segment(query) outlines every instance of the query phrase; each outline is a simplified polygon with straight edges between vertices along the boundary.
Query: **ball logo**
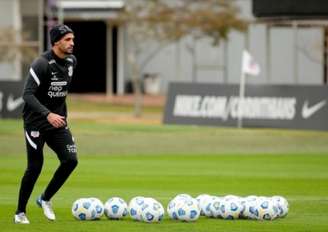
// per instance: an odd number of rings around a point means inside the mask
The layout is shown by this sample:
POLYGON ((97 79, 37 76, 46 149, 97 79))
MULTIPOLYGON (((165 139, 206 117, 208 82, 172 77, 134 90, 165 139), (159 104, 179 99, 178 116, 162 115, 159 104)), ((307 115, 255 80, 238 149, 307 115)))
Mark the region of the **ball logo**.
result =
POLYGON ((197 211, 193 210, 190 212, 190 218, 192 219, 197 217, 198 213, 197 211))
POLYGON ((147 213, 146 216, 146 217, 148 221, 152 221, 154 218, 154 217, 151 213, 147 213))
POLYGON ((118 212, 119 207, 117 205, 113 205, 112 208, 112 212, 115 214, 119 213, 118 212))
POLYGON ((132 216, 137 215, 137 211, 135 209, 131 209, 130 212, 130 213, 132 216))

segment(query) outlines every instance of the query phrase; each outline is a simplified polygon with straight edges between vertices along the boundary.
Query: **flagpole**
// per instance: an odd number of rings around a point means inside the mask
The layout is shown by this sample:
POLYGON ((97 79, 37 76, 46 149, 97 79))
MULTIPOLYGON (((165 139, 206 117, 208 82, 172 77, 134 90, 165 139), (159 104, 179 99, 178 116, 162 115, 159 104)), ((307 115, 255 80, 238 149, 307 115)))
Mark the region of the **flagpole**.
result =
POLYGON ((242 128, 243 126, 243 111, 245 95, 246 81, 247 74, 249 74, 255 76, 259 75, 260 71, 260 67, 259 66, 254 60, 247 50, 244 50, 243 53, 242 58, 242 62, 241 75, 239 91, 238 108, 238 117, 237 124, 238 128, 242 128))
POLYGON ((242 116, 243 112, 242 111, 242 107, 245 95, 245 83, 246 75, 242 67, 241 73, 241 77, 239 91, 238 109, 238 120, 237 124, 238 128, 242 128, 243 126, 242 116))

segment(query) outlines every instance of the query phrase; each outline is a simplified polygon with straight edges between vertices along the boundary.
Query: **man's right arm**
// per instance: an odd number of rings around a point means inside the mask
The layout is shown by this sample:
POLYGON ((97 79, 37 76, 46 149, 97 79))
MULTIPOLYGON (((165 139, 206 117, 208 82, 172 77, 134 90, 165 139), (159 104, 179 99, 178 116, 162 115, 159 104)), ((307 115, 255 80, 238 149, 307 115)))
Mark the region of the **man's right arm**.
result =
POLYGON ((50 113, 49 109, 48 109, 42 104, 40 102, 35 96, 35 94, 44 79, 45 75, 47 75, 47 61, 44 59, 40 58, 33 62, 29 70, 29 71, 25 84, 23 92, 23 100, 30 106, 32 110, 41 114, 45 116, 45 117, 50 113))

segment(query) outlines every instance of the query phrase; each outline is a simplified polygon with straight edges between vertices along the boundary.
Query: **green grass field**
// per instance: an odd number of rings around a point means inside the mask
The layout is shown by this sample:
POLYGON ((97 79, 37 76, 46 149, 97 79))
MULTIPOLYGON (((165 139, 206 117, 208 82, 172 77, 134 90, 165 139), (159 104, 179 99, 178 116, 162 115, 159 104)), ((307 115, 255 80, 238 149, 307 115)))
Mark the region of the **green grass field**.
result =
POLYGON ((56 157, 49 149, 45 149, 45 161, 42 173, 36 185, 28 206, 28 215, 31 225, 16 225, 12 222, 17 200, 18 186, 26 164, 25 146, 22 129, 22 122, 18 120, 0 120, 0 231, 12 232, 17 231, 130 231, 213 232, 246 232, 278 232, 328 231, 328 132, 257 129, 214 128, 190 126, 168 126, 157 124, 113 123, 109 120, 72 119, 70 125, 78 146, 79 165, 69 180, 53 199, 53 203, 57 218, 57 222, 50 222, 45 219, 42 212, 35 204, 35 199, 43 190, 58 164, 56 157), (203 218, 193 223, 186 223, 169 220, 167 214, 164 221, 158 224, 149 224, 133 221, 129 218, 119 221, 113 221, 103 218, 99 221, 83 222, 75 220, 71 214, 71 205, 76 198, 93 196, 105 201, 112 196, 119 196, 128 201, 133 197, 139 195, 154 197, 160 201, 165 208, 170 199, 180 193, 188 193, 194 196, 204 193, 219 195, 233 194, 242 196, 251 195, 281 195, 286 197, 291 205, 288 217, 272 221, 228 220, 203 218))

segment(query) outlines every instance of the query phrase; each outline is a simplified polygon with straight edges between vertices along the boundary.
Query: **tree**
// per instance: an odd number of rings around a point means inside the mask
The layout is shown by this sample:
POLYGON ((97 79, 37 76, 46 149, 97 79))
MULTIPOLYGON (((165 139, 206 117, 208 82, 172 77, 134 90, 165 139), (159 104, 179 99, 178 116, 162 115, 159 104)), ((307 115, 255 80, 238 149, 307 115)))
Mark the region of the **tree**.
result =
POLYGON ((140 75, 143 67, 163 48, 173 42, 181 39, 186 36, 191 35, 195 39, 199 39, 203 37, 210 37, 213 41, 213 45, 218 45, 221 39, 227 39, 229 32, 232 30, 244 31, 248 24, 238 16, 239 10, 235 5, 233 0, 177 0, 173 1, 167 0, 127 0, 125 9, 120 14, 118 18, 119 23, 126 25, 129 42, 128 49, 128 61, 132 69, 132 79, 135 96, 135 116, 141 116, 142 99, 141 86, 141 79, 140 75), (148 43, 154 40, 158 42, 158 46, 141 62, 138 63, 138 56, 149 48, 148 43))

